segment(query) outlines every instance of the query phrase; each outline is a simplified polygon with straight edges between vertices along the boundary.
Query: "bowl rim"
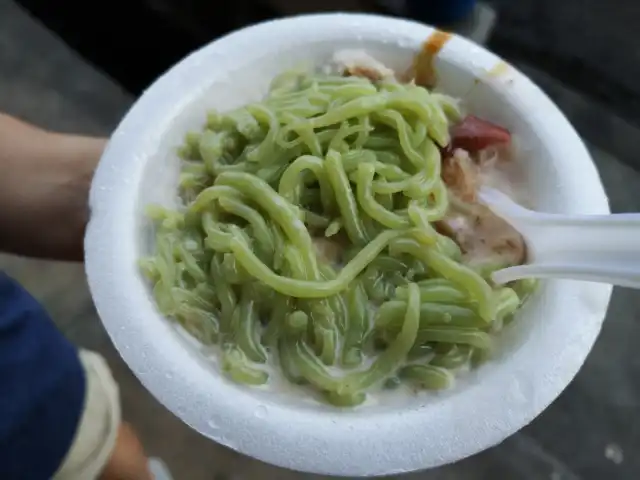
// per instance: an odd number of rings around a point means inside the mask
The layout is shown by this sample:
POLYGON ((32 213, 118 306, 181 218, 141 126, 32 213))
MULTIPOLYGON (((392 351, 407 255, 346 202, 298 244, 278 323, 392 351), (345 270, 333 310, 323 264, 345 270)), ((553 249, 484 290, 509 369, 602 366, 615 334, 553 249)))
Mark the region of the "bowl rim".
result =
MULTIPOLYGON (((267 403, 240 389, 227 389, 210 371, 193 351, 175 346, 168 322, 157 322, 158 315, 148 299, 140 301, 141 276, 135 272, 135 231, 137 194, 131 186, 139 183, 146 157, 162 133, 163 120, 176 115, 181 105, 180 90, 200 88, 204 81, 193 74, 210 59, 241 55, 252 45, 267 52, 297 36, 330 39, 333 33, 349 31, 356 38, 371 38, 376 34, 403 37, 413 49, 434 31, 432 27, 406 20, 374 15, 344 13, 305 15, 270 21, 236 31, 209 44, 183 59, 157 80, 130 109, 111 138, 93 179, 90 197, 91 216, 85 239, 86 270, 94 303, 108 333, 123 359, 143 384, 166 407, 194 429, 217 442, 265 462, 292 469, 323 474, 354 476, 382 475, 431 468, 461 459, 497 444, 533 420, 559 395, 579 370, 596 339, 604 319, 611 292, 611 285, 562 284, 567 294, 577 297, 574 307, 585 323, 573 342, 553 343, 552 336, 557 335, 553 320, 543 335, 554 355, 534 369, 526 366, 533 352, 531 344, 510 361, 510 369, 468 388, 474 402, 454 397, 444 402, 370 416, 356 412, 298 410, 279 403, 267 403), (522 377, 527 377, 525 389, 530 398, 522 399, 522 377), (178 366, 190 365, 188 374, 178 366)), ((581 181, 591 194, 581 208, 590 213, 609 213, 607 198, 588 151, 568 121, 547 96, 524 75, 512 69, 517 84, 510 99, 529 106, 554 127, 542 131, 543 140, 582 169, 581 181)), ((489 70, 500 61, 499 57, 455 34, 439 56, 476 73, 489 70)), ((576 196, 579 185, 571 185, 576 196)))

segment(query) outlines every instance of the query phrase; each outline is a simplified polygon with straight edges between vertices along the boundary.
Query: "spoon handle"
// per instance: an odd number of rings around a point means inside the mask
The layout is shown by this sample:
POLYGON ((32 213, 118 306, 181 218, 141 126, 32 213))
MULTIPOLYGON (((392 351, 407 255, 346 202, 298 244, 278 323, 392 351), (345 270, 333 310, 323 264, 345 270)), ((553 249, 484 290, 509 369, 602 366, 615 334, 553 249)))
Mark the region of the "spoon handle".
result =
POLYGON ((640 261, 632 265, 593 264, 565 263, 532 264, 510 267, 494 272, 491 278, 497 284, 504 284, 517 280, 527 278, 550 279, 568 279, 611 284, 612 285, 640 289, 640 261))
POLYGON ((523 235, 528 249, 528 264, 508 268, 495 272, 492 278, 497 283, 504 283, 523 278, 562 278, 598 282, 640 289, 640 213, 600 215, 571 215, 540 213, 526 209, 516 204, 504 194, 493 190, 483 189, 480 194, 481 198, 494 212, 508 222, 523 235))

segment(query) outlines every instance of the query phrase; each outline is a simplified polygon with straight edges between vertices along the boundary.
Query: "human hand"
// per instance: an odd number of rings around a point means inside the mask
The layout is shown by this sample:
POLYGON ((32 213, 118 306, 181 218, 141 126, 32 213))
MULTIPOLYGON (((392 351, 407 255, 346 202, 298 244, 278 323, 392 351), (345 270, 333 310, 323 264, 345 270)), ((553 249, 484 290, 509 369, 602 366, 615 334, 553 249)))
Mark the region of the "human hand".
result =
POLYGON ((152 480, 147 458, 143 448, 135 432, 131 426, 123 422, 118 430, 118 435, 114 449, 106 466, 100 477, 100 480, 152 480))

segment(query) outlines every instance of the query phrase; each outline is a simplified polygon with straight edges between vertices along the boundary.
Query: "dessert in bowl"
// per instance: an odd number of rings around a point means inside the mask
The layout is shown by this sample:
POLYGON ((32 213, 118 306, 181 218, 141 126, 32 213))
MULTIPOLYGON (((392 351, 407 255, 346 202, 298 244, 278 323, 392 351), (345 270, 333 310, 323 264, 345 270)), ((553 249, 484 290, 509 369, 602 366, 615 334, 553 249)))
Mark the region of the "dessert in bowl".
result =
POLYGON ((151 86, 117 128, 96 174, 91 197, 92 216, 86 242, 89 281, 99 313, 120 354, 149 390, 181 419, 210 438, 262 460, 295 469, 340 475, 378 475, 431 467, 460 459, 497 443, 532 420, 561 392, 578 370, 600 330, 611 287, 566 281, 499 287, 486 280, 493 269, 527 260, 522 239, 476 202, 475 185, 488 183, 541 211, 572 213, 608 213, 607 200, 589 154, 571 126, 549 99, 522 74, 479 46, 420 24, 374 16, 334 14, 291 18, 250 27, 221 39, 186 58, 151 86))

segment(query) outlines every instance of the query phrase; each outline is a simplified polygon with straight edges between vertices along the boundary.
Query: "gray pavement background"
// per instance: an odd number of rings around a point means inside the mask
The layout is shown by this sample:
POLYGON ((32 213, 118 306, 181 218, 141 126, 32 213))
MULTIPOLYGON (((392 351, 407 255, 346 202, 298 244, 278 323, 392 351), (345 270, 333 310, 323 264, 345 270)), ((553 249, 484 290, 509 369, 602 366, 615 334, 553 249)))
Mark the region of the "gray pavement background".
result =
MULTIPOLYGON (((453 466, 395 478, 436 480, 519 479, 628 479, 640 477, 640 460, 636 454, 640 447, 640 364, 636 345, 640 337, 640 302, 632 291, 616 290, 604 330, 586 365, 573 383, 552 406, 528 427, 499 446, 453 466)), ((131 373, 113 348, 93 309, 81 265, 37 261, 1 256, 0 267, 15 277, 45 305, 59 328, 76 344, 101 352, 108 360, 121 387, 124 415, 139 431, 149 453, 164 458, 177 480, 268 479, 320 478, 286 471, 249 459, 205 439, 184 425, 154 400, 131 373)), ((114 83, 86 64, 63 44, 9 0, 0 0, 0 109, 41 125, 66 131, 108 135, 133 100, 114 83)), ((620 161, 618 152, 638 152, 640 145, 640 131, 601 105, 596 105, 546 73, 522 64, 518 64, 550 93, 592 146, 591 150, 603 178, 614 211, 640 211, 640 173, 620 161)))

